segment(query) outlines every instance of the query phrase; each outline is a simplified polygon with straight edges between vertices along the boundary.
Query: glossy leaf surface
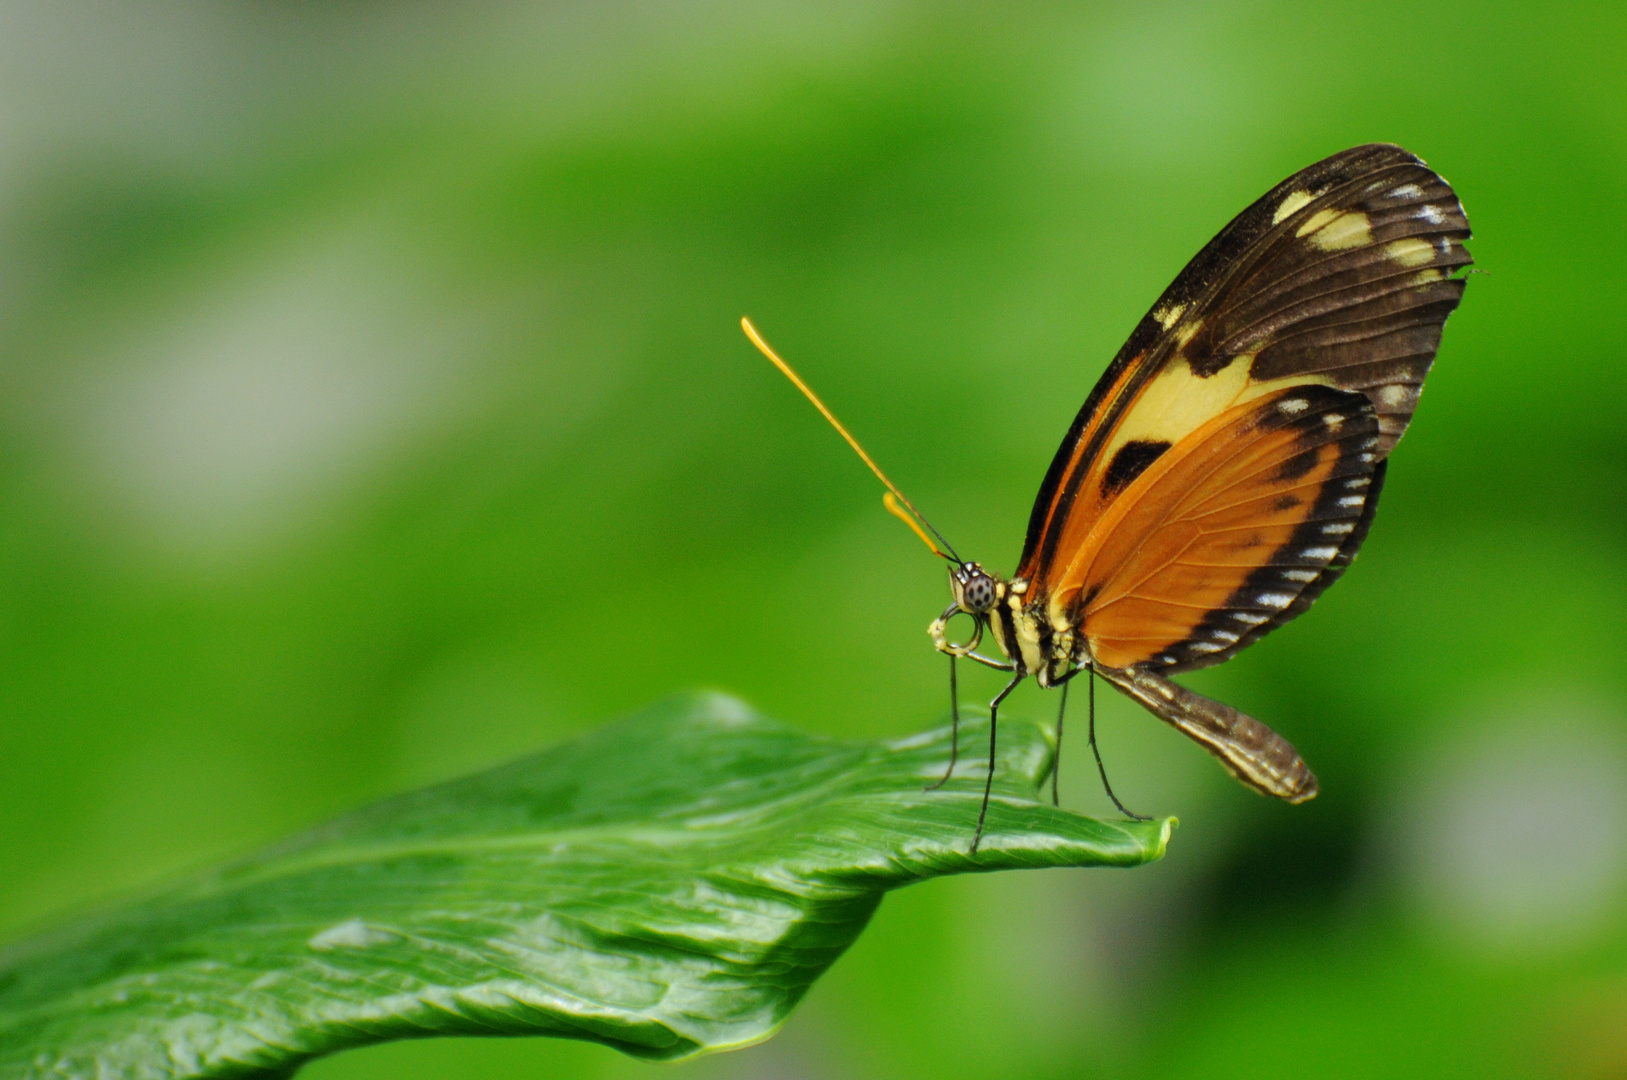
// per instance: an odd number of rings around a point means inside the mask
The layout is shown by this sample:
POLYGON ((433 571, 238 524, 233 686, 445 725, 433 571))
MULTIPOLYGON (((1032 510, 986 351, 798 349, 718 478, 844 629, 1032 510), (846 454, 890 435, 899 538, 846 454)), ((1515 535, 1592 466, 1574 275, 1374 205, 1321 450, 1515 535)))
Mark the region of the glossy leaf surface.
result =
MULTIPOLYGON (((311 1057, 377 1041, 434 1035, 548 1034, 600 1041, 637 1056, 670 1059, 752 1043, 772 1034, 812 983, 859 935, 887 890, 941 874, 1025 867, 1136 865, 1162 856, 1172 822, 1104 822, 1034 801, 1053 759, 1046 732, 1020 721, 1001 726, 1001 760, 984 840, 976 857, 967 853, 983 782, 976 752, 964 754, 954 780, 941 791, 923 791, 948 761, 948 729, 894 742, 851 743, 813 737, 756 716, 737 701, 715 696, 674 701, 579 740, 496 769, 379 803, 167 892, 0 952, 0 1076, 215 1077, 286 1074, 311 1057)), ((961 732, 969 752, 987 737, 986 720, 961 732)))

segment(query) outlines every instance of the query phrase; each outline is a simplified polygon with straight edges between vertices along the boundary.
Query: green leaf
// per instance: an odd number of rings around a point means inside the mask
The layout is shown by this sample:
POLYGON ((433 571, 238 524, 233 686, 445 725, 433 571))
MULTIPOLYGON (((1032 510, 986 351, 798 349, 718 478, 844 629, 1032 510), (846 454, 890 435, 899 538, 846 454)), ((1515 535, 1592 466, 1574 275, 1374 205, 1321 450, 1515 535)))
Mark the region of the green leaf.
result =
POLYGON ((816 978, 856 939, 888 890, 938 875, 1026 867, 1137 865, 1161 857, 1173 822, 1098 822, 1034 801, 1053 759, 1046 732, 1020 721, 1001 725, 1000 757, 985 835, 975 857, 968 852, 982 788, 978 743, 986 746, 987 720, 964 725, 962 764, 942 791, 923 790, 948 764, 948 729, 892 742, 851 743, 810 736, 758 717, 735 700, 714 696, 672 702, 571 743, 484 773, 386 801, 142 902, 92 918, 0 953, 0 1077, 223 1077, 287 1074, 314 1056, 378 1041, 434 1035, 546 1034, 596 1040, 643 1058, 674 1059, 769 1038, 816 978))

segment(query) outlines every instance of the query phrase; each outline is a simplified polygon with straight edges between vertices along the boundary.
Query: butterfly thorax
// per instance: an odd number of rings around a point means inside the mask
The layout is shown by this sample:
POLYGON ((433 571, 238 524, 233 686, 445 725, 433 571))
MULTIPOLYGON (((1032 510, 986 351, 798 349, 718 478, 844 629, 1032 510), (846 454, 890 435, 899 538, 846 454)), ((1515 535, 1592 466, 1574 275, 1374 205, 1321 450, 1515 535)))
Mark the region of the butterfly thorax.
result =
POLYGON ((1050 610, 1046 598, 1030 588, 1030 581, 1021 577, 1005 580, 974 563, 965 563, 949 572, 954 603, 928 627, 937 650, 955 655, 972 655, 987 625, 1001 651, 1015 666, 1018 674, 1034 674, 1042 687, 1059 684, 1085 657, 1084 640, 1067 619, 1058 619, 1050 610), (976 621, 973 637, 963 645, 947 639, 947 621, 956 614, 968 614, 976 621))

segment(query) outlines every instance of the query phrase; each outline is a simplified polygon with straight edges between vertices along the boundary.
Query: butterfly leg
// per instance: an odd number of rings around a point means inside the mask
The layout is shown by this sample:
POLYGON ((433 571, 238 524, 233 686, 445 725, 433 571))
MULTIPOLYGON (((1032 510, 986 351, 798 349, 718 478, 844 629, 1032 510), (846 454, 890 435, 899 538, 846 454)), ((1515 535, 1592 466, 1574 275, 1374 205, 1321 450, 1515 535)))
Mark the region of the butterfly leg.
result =
POLYGON ((1089 677, 1089 707, 1088 740, 1098 766, 1099 773, 1105 792, 1120 812, 1134 820, 1151 820, 1150 816, 1140 815, 1127 809, 1114 793, 1108 780, 1103 761, 1096 738, 1095 723, 1095 669, 1091 667, 1089 677))
POLYGON ((988 773, 978 820, 970 852, 975 855, 983 830, 992 789, 992 781, 996 764, 997 726, 997 715, 1000 704, 1023 680, 1027 675, 1023 672, 1019 671, 1012 680, 990 703, 990 744, 988 773))
POLYGON ((952 744, 950 761, 944 776, 935 783, 924 788, 925 792, 939 789, 951 778, 958 759, 958 726, 959 722, 958 705, 958 693, 956 671, 956 654, 949 653, 950 686, 952 711, 952 744))
POLYGON ((1068 683, 1064 681, 1061 687, 1061 697, 1056 726, 1052 774, 1052 785, 1053 806, 1059 806, 1059 775, 1064 719, 1067 701, 1068 683))

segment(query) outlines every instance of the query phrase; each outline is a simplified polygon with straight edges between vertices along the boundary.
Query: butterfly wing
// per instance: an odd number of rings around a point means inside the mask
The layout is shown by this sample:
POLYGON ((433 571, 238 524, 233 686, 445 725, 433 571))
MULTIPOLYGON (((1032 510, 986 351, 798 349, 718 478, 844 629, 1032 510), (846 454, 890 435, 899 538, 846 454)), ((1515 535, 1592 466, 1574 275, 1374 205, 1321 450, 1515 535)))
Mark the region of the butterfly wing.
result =
POLYGON ((1270 728, 1230 706, 1195 693, 1148 669, 1104 670, 1100 673, 1120 690, 1215 755, 1235 778, 1263 793, 1297 804, 1315 797, 1318 792, 1318 781, 1293 746, 1270 728))
POLYGON ((1114 685, 1217 756, 1235 776, 1261 792, 1298 803, 1317 794, 1316 780, 1291 744, 1254 719, 1172 683, 1165 674, 1220 662, 1305 609, 1349 564, 1370 526, 1389 453, 1407 428, 1447 318, 1461 300, 1464 283, 1451 274, 1470 263, 1468 222, 1451 187, 1399 146, 1374 144, 1339 153, 1290 177, 1233 220, 1196 256, 1148 313, 1092 392, 1050 466, 1032 512, 1014 587, 1052 632, 1079 631, 1094 667, 1114 685))
POLYGON ((1082 629, 1096 664, 1115 669, 1143 667, 1179 672, 1220 662, 1304 609, 1349 562, 1370 524, 1384 463, 1378 456, 1382 421, 1366 395, 1312 384, 1284 389, 1226 411, 1175 445, 1129 485, 1054 579, 1058 594, 1079 597, 1067 616, 1082 629))
MULTIPOLYGON (((1030 583, 1030 596, 1049 596, 1053 612, 1076 612, 1080 580, 1063 572, 1076 562, 1090 532, 1143 473, 1179 442, 1224 413, 1291 388, 1316 387, 1360 395, 1369 403, 1376 425, 1375 461, 1380 463, 1403 434, 1437 349, 1443 322, 1460 301, 1464 282, 1449 275, 1472 261, 1462 242, 1470 236, 1468 222, 1451 187, 1413 155, 1395 146, 1374 143, 1337 154, 1290 177, 1228 224, 1190 263, 1145 317, 1094 389, 1051 464, 1034 506, 1017 577, 1030 583)), ((1337 576, 1359 538, 1324 568, 1310 598, 1337 576)))
POLYGON ((1311 384, 1286 388, 1224 412, 1176 444, 1129 484, 1057 579, 1059 589, 1083 597, 1075 614, 1098 670, 1125 693, 1214 754, 1236 778, 1268 795, 1299 803, 1316 796, 1317 780, 1292 745, 1261 722, 1170 682, 1163 674, 1217 663, 1306 608, 1350 560, 1368 528, 1386 464, 1378 455, 1382 419, 1364 394, 1311 384))

